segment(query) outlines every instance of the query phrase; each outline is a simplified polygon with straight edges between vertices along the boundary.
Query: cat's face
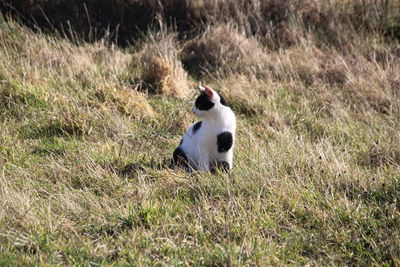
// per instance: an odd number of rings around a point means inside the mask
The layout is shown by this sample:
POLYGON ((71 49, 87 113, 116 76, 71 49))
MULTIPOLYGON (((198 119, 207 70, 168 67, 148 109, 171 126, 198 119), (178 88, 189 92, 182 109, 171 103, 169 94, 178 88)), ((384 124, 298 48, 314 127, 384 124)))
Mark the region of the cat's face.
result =
POLYGON ((225 101, 220 95, 210 88, 206 86, 206 87, 199 86, 200 91, 200 95, 197 98, 195 102, 195 107, 193 110, 194 113, 197 117, 202 118, 207 116, 207 114, 210 114, 218 110, 222 105, 223 105, 227 106, 225 101))

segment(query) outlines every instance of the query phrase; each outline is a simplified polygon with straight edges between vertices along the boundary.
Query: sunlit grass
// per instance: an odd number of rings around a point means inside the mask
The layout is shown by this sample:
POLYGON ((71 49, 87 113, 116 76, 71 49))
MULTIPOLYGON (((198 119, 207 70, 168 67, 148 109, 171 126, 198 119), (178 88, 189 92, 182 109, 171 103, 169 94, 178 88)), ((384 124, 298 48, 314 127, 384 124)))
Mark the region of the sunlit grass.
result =
MULTIPOLYGON (((388 64, 372 60, 352 46, 350 55, 331 48, 317 48, 311 37, 298 46, 284 50, 257 50, 261 59, 267 59, 259 77, 248 71, 252 63, 242 57, 240 69, 218 77, 212 75, 195 82, 208 84, 225 95, 237 115, 238 127, 233 171, 229 174, 189 173, 168 168, 170 157, 187 126, 197 119, 190 114, 194 97, 178 98, 161 92, 148 94, 141 78, 140 51, 131 52, 101 43, 75 45, 66 40, 34 33, 12 22, 1 21, 0 32, 0 265, 77 265, 104 264, 230 266, 249 265, 341 265, 400 264, 400 215, 399 196, 400 182, 399 87, 400 61, 393 53, 388 64)), ((187 79, 181 65, 179 65, 179 79, 187 79)), ((171 63, 179 59, 174 54, 171 63)))

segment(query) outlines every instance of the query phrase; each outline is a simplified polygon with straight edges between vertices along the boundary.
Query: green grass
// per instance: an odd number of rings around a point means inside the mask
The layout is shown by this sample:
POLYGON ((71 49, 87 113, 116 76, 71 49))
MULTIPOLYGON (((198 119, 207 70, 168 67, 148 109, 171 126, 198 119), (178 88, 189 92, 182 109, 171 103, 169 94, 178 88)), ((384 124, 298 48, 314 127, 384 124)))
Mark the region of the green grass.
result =
MULTIPOLYGON (((159 95, 127 94, 140 83, 141 66, 132 66, 136 52, 97 44, 75 45, 65 40, 32 32, 11 22, 1 22, 0 35, 0 265, 162 265, 226 266, 275 265, 380 265, 395 266, 400 264, 400 191, 399 98, 387 88, 392 80, 398 80, 399 60, 394 58, 389 69, 376 62, 364 63, 363 69, 341 54, 352 80, 344 84, 329 84, 315 77, 314 66, 305 66, 300 73, 315 79, 311 85, 302 78, 289 75, 298 67, 290 55, 304 52, 295 50, 269 52, 281 60, 274 71, 291 66, 291 71, 279 73, 280 79, 251 77, 235 75, 202 81, 225 93, 237 115, 238 127, 234 167, 230 174, 188 173, 168 168, 170 157, 187 126, 197 119, 190 113, 194 98, 175 98, 159 95), (389 101, 389 112, 375 107, 386 105, 384 100, 389 101), (383 75, 379 85, 373 73, 378 71, 383 75), (363 81, 370 85, 368 92, 363 86, 363 81)), ((324 60, 311 47, 309 51, 317 63, 324 60)), ((332 51, 327 48, 318 52, 329 58, 332 51)), ((360 61, 366 58, 354 52, 360 61)))

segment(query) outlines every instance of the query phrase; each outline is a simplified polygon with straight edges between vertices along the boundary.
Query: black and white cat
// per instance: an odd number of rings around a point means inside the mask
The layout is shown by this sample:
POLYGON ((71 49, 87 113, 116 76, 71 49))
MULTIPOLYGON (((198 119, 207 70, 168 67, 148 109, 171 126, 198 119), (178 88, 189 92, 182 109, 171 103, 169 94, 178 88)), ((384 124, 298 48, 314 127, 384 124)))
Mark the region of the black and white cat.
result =
POLYGON ((183 138, 178 146, 173 153, 173 157, 172 161, 174 166, 180 166, 190 171, 192 170, 205 171, 209 170, 213 173, 218 168, 224 171, 228 171, 232 168, 233 160, 233 150, 235 139, 236 121, 234 113, 227 105, 223 97, 209 87, 205 87, 199 86, 200 93, 195 102, 194 114, 202 120, 190 126, 186 131, 183 138))

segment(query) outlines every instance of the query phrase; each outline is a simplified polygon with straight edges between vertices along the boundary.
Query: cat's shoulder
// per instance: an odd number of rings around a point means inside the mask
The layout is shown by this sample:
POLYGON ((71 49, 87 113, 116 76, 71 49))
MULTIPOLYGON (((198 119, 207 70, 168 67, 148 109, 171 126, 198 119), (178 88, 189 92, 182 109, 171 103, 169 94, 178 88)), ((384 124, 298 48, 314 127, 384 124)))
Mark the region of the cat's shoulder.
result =
POLYGON ((201 129, 203 125, 203 121, 199 121, 194 123, 186 130, 186 134, 193 135, 194 135, 201 129))
POLYGON ((197 132, 201 129, 202 125, 202 121, 201 121, 194 123, 192 129, 193 134, 197 134, 195 133, 197 132))

